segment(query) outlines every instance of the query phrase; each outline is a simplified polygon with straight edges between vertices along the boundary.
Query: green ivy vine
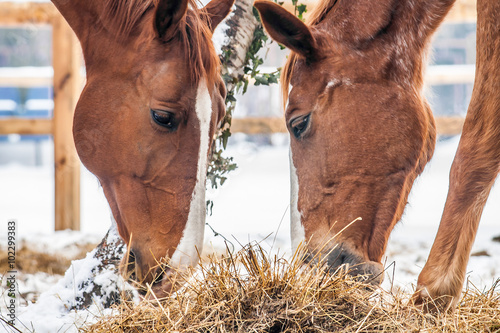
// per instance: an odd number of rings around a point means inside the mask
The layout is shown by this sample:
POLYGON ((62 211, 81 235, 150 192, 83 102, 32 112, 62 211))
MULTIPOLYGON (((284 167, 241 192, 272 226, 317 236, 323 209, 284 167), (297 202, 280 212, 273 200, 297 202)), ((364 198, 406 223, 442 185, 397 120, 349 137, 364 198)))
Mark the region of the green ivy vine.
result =
MULTIPOLYGON (((247 92, 248 86, 252 81, 255 86, 264 85, 268 86, 279 82, 281 67, 271 73, 261 73, 259 67, 264 63, 264 59, 259 55, 259 51, 264 47, 268 47, 272 42, 265 33, 257 10, 253 6, 253 14, 259 23, 253 34, 253 39, 245 58, 245 64, 243 68, 244 76, 234 77, 227 74, 222 76, 227 88, 229 85, 233 89, 228 89, 225 102, 226 108, 226 113, 219 130, 212 148, 212 154, 207 173, 207 178, 210 182, 210 186, 215 189, 223 185, 227 178, 228 173, 236 169, 237 166, 232 157, 224 157, 223 153, 227 147, 228 140, 231 135, 231 127, 233 114, 236 104, 236 100, 235 95, 239 93, 244 94, 247 92)), ((292 0, 295 15, 303 21, 303 14, 307 12, 306 4, 298 4, 298 0, 292 0)), ((221 59, 223 64, 227 63, 231 56, 231 49, 225 45, 222 50, 221 59)), ((207 200, 207 210, 212 214, 213 203, 211 200, 207 200)), ((282 6, 284 2, 280 2, 273 0, 282 6)), ((280 45, 280 48, 284 49, 284 47, 280 45)))

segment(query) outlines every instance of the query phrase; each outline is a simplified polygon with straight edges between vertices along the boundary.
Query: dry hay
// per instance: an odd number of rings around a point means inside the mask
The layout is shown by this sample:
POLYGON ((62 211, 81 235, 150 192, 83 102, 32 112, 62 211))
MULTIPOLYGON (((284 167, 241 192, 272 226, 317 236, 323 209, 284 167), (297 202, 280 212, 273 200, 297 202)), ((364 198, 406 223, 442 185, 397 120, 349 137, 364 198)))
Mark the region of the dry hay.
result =
POLYGON ((409 295, 395 294, 382 291, 374 292, 342 271, 331 273, 319 265, 312 267, 302 265, 298 253, 289 261, 282 258, 269 258, 259 246, 248 246, 234 255, 229 255, 224 258, 211 257, 200 265, 197 270, 185 275, 186 283, 182 290, 166 300, 143 301, 139 304, 125 303, 117 307, 117 315, 106 317, 92 326, 83 328, 83 332, 286 332, 377 332, 500 332, 500 298, 495 285, 489 291, 481 292, 471 287, 467 288, 458 307, 453 313, 432 315, 426 314, 408 303, 409 295))
MULTIPOLYGON (((16 252, 16 258, 15 262, 17 271, 26 274, 32 274, 42 272, 52 275, 56 274, 63 275, 70 266, 72 260, 80 259, 85 257, 86 253, 95 248, 96 244, 90 243, 81 245, 79 251, 74 255, 69 257, 59 254, 52 254, 42 250, 37 249, 26 242, 22 242, 20 248, 19 246, 16 252)), ((5 248, 0 247, 0 274, 9 271, 8 252, 5 248)))

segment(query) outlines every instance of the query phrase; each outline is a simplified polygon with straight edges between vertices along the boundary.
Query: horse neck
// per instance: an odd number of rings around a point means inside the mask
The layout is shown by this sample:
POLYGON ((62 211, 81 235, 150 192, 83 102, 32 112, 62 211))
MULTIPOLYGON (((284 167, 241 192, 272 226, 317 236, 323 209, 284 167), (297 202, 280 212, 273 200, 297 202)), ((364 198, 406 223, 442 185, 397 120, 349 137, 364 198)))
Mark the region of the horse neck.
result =
POLYGON ((500 77, 500 1, 482 0, 477 0, 477 7, 478 14, 477 25, 477 38, 476 57, 478 73, 482 73, 476 77, 476 80, 487 80, 500 77))
POLYGON ((407 79, 417 91, 421 91, 423 86, 423 75, 425 68, 430 41, 431 37, 442 22, 456 0, 425 0, 418 2, 411 0, 399 2, 396 20, 395 24, 397 29, 395 42, 396 56, 400 61, 396 75, 407 79))
POLYGON ((326 33, 333 44, 346 46, 351 54, 363 54, 364 61, 371 62, 371 67, 375 66, 376 76, 380 76, 384 80, 395 82, 407 89, 411 89, 420 93, 423 86, 423 75, 431 37, 452 6, 455 0, 382 0, 374 6, 371 0, 352 0, 352 3, 325 0, 320 5, 310 23, 326 33), (371 8, 361 16, 358 11, 371 8))
POLYGON ((100 17, 99 12, 103 9, 104 3, 100 1, 92 0, 51 0, 75 32, 80 40, 85 26, 89 26, 89 24, 95 24, 97 20, 100 17))
POLYGON ((82 43, 86 41, 89 37, 89 30, 99 31, 104 30, 116 37, 129 34, 147 12, 152 5, 152 0, 52 0, 55 5, 70 25, 82 43))

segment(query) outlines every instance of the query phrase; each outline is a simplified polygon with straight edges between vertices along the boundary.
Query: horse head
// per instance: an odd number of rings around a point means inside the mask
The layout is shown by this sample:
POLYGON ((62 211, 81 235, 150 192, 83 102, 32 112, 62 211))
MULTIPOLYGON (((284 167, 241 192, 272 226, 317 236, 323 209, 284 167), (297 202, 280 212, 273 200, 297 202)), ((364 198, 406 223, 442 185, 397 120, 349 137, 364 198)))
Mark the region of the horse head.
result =
POLYGON ((285 104, 285 117, 291 140, 291 199, 292 243, 294 247, 304 240, 312 256, 321 256, 333 269, 345 264, 349 265, 351 274, 368 277, 372 283, 380 283, 383 278, 381 261, 391 230, 402 215, 412 184, 433 154, 436 132, 432 113, 422 94, 423 65, 430 36, 436 28, 451 5, 445 6, 445 1, 404 1, 332 0, 320 1, 306 24, 271 1, 257 0, 255 4, 265 28, 271 37, 292 51, 282 72, 282 87, 285 104))
POLYGON ((229 12, 234 0, 215 0, 199 10, 193 0, 107 0, 53 1, 76 33, 81 43, 86 65, 87 81, 76 108, 73 129, 75 143, 81 161, 100 181, 120 234, 130 250, 128 264, 139 282, 155 284, 157 290, 167 292, 171 286, 159 264, 167 259, 169 267, 179 267, 196 263, 203 243, 205 212, 205 183, 209 151, 217 125, 225 113, 225 87, 219 73, 219 60, 211 40, 213 30, 229 12))

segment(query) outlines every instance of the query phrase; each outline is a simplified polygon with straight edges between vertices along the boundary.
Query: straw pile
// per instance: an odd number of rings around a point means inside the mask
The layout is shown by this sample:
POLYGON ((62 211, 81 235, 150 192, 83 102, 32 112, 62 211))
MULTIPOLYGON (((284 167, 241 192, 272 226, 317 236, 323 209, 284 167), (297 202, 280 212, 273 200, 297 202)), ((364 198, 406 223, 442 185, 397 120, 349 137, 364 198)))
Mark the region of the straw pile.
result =
POLYGON ((116 316, 104 318, 99 322, 82 330, 86 332, 281 332, 372 332, 376 331, 401 332, 500 332, 500 298, 495 285, 488 291, 482 292, 468 288, 454 313, 432 315, 424 313, 408 304, 409 295, 395 294, 382 291, 373 292, 369 287, 356 281, 341 270, 331 274, 319 264, 313 267, 301 264, 301 256, 297 252, 291 260, 275 257, 269 258, 258 245, 249 245, 236 254, 220 258, 210 257, 195 270, 185 275, 186 282, 182 290, 166 300, 156 301, 144 301, 139 304, 123 303, 118 307, 116 316))
MULTIPOLYGON (((54 274, 63 275, 70 266, 72 260, 84 258, 88 252, 95 248, 96 244, 90 243, 81 245, 79 251, 69 256, 65 256, 60 254, 52 254, 34 247, 29 243, 25 242, 21 242, 21 245, 17 248, 16 255, 16 268, 19 273, 28 274, 33 274, 43 272, 53 275, 54 274)), ((6 247, 0 247, 0 274, 9 271, 8 252, 6 247)))

